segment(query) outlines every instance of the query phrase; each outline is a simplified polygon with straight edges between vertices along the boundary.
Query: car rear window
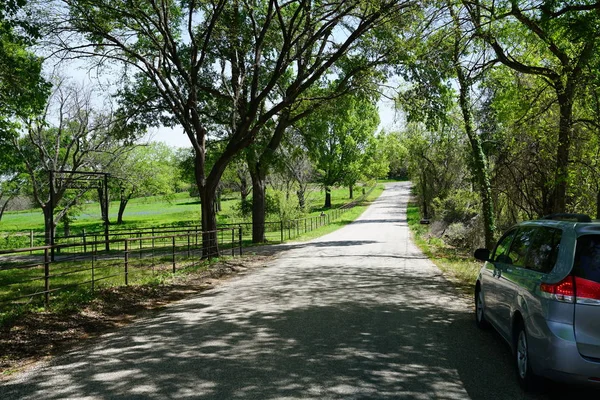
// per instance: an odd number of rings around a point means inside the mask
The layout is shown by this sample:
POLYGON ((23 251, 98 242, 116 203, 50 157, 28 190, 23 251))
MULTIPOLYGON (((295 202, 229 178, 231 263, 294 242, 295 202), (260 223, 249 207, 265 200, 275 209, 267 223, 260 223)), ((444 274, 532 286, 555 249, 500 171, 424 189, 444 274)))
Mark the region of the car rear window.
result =
POLYGON ((578 238, 577 243, 574 264, 574 272, 575 276, 600 283, 600 235, 586 235, 578 238))

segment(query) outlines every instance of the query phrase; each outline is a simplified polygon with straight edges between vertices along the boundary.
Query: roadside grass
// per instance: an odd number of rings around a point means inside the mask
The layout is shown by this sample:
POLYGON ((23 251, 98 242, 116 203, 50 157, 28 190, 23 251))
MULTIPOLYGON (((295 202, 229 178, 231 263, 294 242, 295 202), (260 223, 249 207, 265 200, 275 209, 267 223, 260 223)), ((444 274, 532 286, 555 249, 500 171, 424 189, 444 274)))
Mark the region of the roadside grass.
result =
POLYGON ((418 206, 410 202, 407 209, 407 218, 414 240, 417 245, 430 260, 440 268, 452 281, 456 283, 460 290, 466 294, 472 295, 473 290, 473 286, 482 264, 473 259, 472 255, 445 244, 442 239, 435 237, 431 235, 429 225, 420 224, 421 219, 418 206))
MULTIPOLYGON (((293 239, 293 241, 306 241, 325 235, 353 222, 355 220, 367 209, 370 204, 380 196, 384 189, 384 184, 379 183, 365 199, 354 207, 344 212, 339 219, 314 230, 301 235, 293 239)), ((347 202, 347 199, 343 204, 347 202)))

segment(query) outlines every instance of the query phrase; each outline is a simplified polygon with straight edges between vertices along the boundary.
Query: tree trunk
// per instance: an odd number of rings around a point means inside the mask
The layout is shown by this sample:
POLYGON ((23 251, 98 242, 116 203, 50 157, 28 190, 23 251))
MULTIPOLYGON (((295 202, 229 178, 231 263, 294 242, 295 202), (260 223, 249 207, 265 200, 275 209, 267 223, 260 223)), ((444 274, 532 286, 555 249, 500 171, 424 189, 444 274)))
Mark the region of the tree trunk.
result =
POLYGON ((423 219, 429 219, 428 201, 427 194, 428 189, 427 188, 427 177, 424 168, 422 172, 421 182, 422 190, 423 212, 423 219))
POLYGON ((331 191, 329 187, 325 187, 325 201, 324 208, 331 208, 331 191))
POLYGON ((123 215, 126 207, 132 195, 130 194, 126 196, 122 195, 121 196, 119 206, 117 224, 119 224, 119 225, 123 223, 123 215))
POLYGON ((266 204, 266 174, 260 167, 254 166, 250 167, 252 182, 252 243, 262 243, 266 241, 265 234, 266 204))
POLYGON ((494 246, 495 218, 493 210, 491 184, 489 175, 487 159, 482 146, 481 139, 474 128, 470 107, 470 101, 469 96, 470 84, 460 63, 460 50, 462 35, 459 28, 460 26, 451 6, 450 8, 455 24, 454 60, 459 86, 459 103, 463 117, 465 131, 469 140, 474 161, 472 168, 472 172, 477 182, 480 195, 482 202, 482 212, 484 224, 485 247, 491 250, 494 246))
POLYGON ((565 93, 557 97, 560 105, 560 114, 559 131, 556 161, 556 171, 553 195, 553 209, 547 214, 554 213, 562 213, 566 212, 566 201, 569 170, 569 156, 573 126, 572 115, 573 111, 572 100, 572 95, 568 89, 565 93))
POLYGON ((217 189, 215 200, 215 213, 221 212, 222 210, 221 199, 221 195, 222 193, 220 189, 218 191, 217 189))
POLYGON ((63 219, 63 232, 65 237, 71 236, 70 235, 70 219, 66 214, 65 217, 63 219))
POLYGON ((305 209, 305 191, 301 186, 300 189, 297 190, 296 194, 297 194, 299 206, 300 210, 304 211, 305 209))
POLYGON ((45 240, 44 239, 45 245, 49 245, 53 244, 53 239, 55 236, 55 229, 56 227, 54 221, 53 215, 52 208, 50 204, 46 204, 43 208, 44 220, 45 236, 44 234, 45 240))
POLYGON ((0 207, 0 222, 2 219, 3 215, 9 204, 9 200, 6 200, 4 204, 0 207))
POLYGON ((349 185, 349 199, 353 199, 353 185, 349 185))
POLYGON ((98 187, 97 190, 99 202, 99 204, 101 212, 101 217, 102 221, 107 221, 108 219, 106 213, 107 208, 106 208, 105 204, 106 200, 104 198, 104 191, 102 187, 98 187))
POLYGON ((214 190, 212 190, 206 185, 199 188, 200 190, 202 219, 203 242, 202 241, 203 249, 203 258, 208 258, 208 259, 219 256, 219 251, 217 230, 216 217, 214 210, 214 190))
POLYGON ((219 256, 219 251, 217 230, 216 215, 214 211, 214 201, 217 185, 220 178, 220 174, 216 174, 216 178, 211 179, 207 179, 204 172, 205 162, 204 153, 201 151, 195 151, 195 164, 194 162, 196 183, 198 188, 201 204, 202 243, 202 259, 209 259, 219 256))

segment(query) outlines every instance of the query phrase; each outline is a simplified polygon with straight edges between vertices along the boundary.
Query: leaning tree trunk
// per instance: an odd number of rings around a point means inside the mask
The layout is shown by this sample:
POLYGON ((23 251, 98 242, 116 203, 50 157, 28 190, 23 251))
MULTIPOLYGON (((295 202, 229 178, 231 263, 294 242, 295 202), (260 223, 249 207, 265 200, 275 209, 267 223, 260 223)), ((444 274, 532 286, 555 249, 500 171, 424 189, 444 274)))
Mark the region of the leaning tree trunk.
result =
POLYGON ((349 199, 353 199, 353 185, 349 185, 349 199))
POLYGON ((0 207, 0 221, 1 221, 4 214, 9 204, 10 199, 7 199, 0 207))
POLYGON ((454 51, 454 56, 455 68, 459 85, 459 103, 463 117, 464 127, 466 133, 469 140, 474 161, 472 169, 474 177, 477 181, 480 195, 482 202, 482 211, 484 223, 484 227, 485 247, 491 250, 494 244, 495 220, 493 209, 491 183, 489 175, 487 159, 482 146, 481 139, 475 130, 471 113, 469 96, 470 84, 460 63, 461 46, 462 34, 460 30, 460 25, 452 7, 449 8, 455 24, 454 51))
POLYGON ((472 118, 469 103, 469 90, 467 82, 461 67, 457 65, 457 69, 459 84, 459 100, 464 122, 465 130, 469 140, 474 161, 473 166, 473 173, 478 184, 480 194, 482 202, 482 211, 484 222, 485 247, 492 250, 494 244, 495 220, 493 209, 491 185, 486 157, 482 146, 481 139, 474 130, 472 118))
POLYGON ((132 195, 130 194, 126 196, 122 195, 120 199, 118 214, 117 224, 119 224, 119 225, 123 223, 123 218, 124 212, 129 201, 132 195))

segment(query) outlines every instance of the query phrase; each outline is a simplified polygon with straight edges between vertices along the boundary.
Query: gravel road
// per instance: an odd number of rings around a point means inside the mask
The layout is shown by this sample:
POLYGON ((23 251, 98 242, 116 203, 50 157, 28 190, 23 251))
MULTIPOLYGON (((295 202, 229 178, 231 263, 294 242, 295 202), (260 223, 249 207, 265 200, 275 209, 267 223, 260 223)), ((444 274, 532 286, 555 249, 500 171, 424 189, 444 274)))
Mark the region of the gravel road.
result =
POLYGON ((333 233, 307 243, 289 245, 268 267, 231 280, 204 294, 172 305, 158 315, 144 319, 74 350, 44 366, 0 385, 0 399, 182 399, 546 399, 554 396, 580 398, 575 389, 551 386, 526 396, 516 385, 508 346, 493 331, 481 332, 474 325, 470 298, 460 295, 438 270, 411 242, 405 214, 409 191, 408 183, 389 183, 381 197, 354 223, 333 233))

